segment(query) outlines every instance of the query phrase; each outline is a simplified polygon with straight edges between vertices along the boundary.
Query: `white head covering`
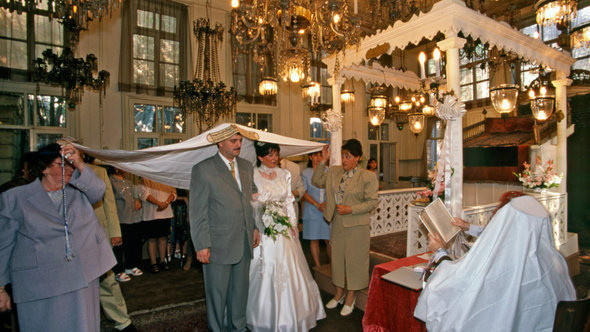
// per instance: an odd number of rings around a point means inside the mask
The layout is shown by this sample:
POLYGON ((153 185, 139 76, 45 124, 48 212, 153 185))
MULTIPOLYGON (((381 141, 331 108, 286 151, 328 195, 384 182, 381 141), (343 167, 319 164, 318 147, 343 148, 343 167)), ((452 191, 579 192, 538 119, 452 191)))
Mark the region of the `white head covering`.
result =
POLYGON ((576 300, 575 290, 568 273, 568 269, 564 259, 554 246, 549 214, 537 200, 529 196, 522 196, 513 199, 496 213, 471 250, 459 260, 442 262, 437 268, 428 281, 420 296, 414 313, 415 317, 426 322, 428 331, 552 331, 555 311, 558 301, 565 300, 576 300))

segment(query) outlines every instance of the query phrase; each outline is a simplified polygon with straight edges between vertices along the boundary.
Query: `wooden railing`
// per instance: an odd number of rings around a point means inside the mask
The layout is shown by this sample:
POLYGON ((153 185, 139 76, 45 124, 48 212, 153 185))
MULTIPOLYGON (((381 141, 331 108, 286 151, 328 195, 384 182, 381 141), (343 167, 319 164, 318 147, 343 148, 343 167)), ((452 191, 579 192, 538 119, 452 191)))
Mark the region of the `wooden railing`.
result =
POLYGON ((485 131, 485 119, 481 121, 465 127, 463 129, 463 139, 464 141, 482 135, 485 131))

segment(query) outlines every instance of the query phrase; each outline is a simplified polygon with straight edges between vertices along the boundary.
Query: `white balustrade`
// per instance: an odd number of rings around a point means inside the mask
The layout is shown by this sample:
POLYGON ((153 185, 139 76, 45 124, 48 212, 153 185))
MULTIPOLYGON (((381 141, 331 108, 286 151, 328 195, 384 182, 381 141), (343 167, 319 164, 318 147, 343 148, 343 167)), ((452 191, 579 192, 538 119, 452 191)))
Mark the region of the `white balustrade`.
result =
POLYGON ((370 236, 372 237, 397 232, 408 230, 408 207, 412 201, 418 198, 417 192, 424 190, 424 187, 417 188, 398 189, 379 191, 379 206, 371 213, 370 236))

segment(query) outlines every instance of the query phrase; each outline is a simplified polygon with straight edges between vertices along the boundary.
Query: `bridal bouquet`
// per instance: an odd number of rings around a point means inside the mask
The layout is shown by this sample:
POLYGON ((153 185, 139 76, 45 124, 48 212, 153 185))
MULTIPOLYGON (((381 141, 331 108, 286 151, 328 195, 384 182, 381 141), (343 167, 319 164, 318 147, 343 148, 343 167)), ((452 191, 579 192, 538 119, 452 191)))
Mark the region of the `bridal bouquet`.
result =
POLYGON ((264 203, 263 210, 262 221, 265 227, 264 232, 265 235, 272 237, 273 240, 276 241, 277 234, 281 234, 289 239, 289 230, 292 226, 287 215, 285 214, 284 201, 267 201, 264 203))
POLYGON ((553 161, 549 160, 544 164, 539 156, 535 161, 535 166, 525 162, 523 164, 525 168, 522 173, 512 173, 515 175, 525 188, 536 189, 543 189, 555 187, 558 187, 561 182, 562 174, 558 175, 554 169, 553 161))

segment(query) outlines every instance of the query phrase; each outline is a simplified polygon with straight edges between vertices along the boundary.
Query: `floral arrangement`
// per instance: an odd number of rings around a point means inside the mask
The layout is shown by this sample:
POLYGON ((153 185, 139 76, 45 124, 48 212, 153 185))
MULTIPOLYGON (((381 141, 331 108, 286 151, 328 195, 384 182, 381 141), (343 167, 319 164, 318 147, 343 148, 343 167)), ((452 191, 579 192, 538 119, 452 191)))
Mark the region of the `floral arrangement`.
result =
MULTIPOLYGON (((423 198, 430 199, 428 200, 433 201, 433 193, 435 186, 436 179, 438 170, 438 162, 433 169, 428 171, 428 177, 429 183, 427 184, 427 188, 422 191, 416 193, 423 198)), ((445 189, 444 176, 443 180, 440 185, 439 191, 437 196, 444 200, 444 193, 445 189)), ((451 168, 451 177, 454 172, 454 168, 451 168)))
POLYGON ((264 203, 263 210, 262 221, 265 227, 264 234, 271 237, 275 241, 278 234, 281 234, 289 239, 289 230, 292 226, 287 215, 285 214, 284 201, 267 201, 264 203))
POLYGON ((524 169, 522 173, 513 173, 523 185, 525 188, 536 189, 543 189, 555 187, 558 187, 564 174, 557 174, 555 171, 553 161, 549 160, 545 163, 543 163, 540 157, 536 157, 535 164, 534 166, 526 162, 523 163, 524 169))

